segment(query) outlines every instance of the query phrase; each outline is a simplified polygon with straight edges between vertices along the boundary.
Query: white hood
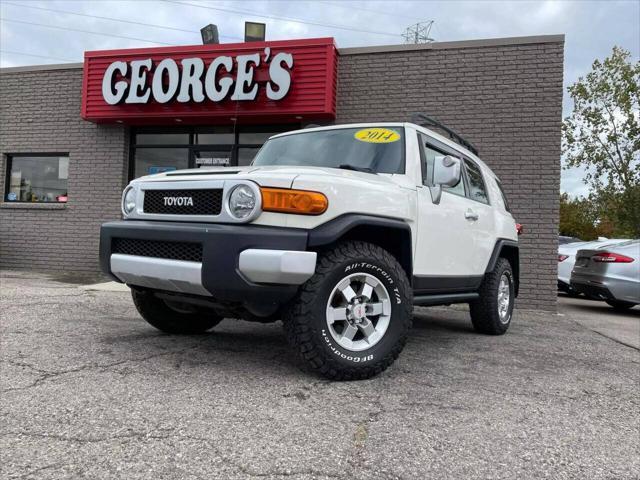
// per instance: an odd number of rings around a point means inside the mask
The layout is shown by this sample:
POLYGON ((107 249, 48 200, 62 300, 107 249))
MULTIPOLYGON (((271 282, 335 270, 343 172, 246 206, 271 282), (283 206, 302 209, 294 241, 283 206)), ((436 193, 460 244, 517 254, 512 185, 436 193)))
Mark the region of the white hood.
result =
POLYGON ((243 167, 205 167, 197 169, 189 169, 166 172, 137 178, 134 182, 145 182, 215 180, 236 179, 246 179, 254 181, 261 186, 283 188, 292 188, 296 179, 331 180, 331 176, 337 181, 347 181, 351 180, 357 183, 364 182, 370 184, 387 185, 392 184, 404 186, 410 185, 404 175, 377 174, 333 168, 298 166, 247 166, 243 167))

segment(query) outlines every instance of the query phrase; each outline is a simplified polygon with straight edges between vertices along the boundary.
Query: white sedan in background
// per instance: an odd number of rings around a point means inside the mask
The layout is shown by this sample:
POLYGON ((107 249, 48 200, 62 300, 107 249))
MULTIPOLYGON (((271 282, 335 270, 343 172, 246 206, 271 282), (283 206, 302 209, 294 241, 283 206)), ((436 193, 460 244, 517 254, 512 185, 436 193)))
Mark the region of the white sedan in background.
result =
POLYGON ((600 237, 598 240, 590 241, 576 242, 559 245, 558 252, 558 290, 566 293, 571 296, 578 296, 579 294, 570 285, 571 273, 575 264, 577 251, 583 249, 592 249, 604 247, 627 241, 629 239, 608 239, 600 237))

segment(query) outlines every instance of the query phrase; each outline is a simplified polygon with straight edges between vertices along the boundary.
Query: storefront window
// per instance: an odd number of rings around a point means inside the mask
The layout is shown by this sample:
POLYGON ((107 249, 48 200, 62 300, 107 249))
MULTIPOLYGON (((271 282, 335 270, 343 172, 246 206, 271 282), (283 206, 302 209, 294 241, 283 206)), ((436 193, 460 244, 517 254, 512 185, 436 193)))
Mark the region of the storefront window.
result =
POLYGON ((189 148, 137 148, 135 151, 135 178, 146 175, 181 169, 188 168, 189 156, 189 148))
POLYGON ((130 178, 134 178, 155 173, 178 169, 223 166, 242 166, 249 165, 265 141, 271 136, 282 132, 299 129, 300 124, 288 124, 284 125, 245 125, 239 126, 227 125, 186 127, 182 126, 173 128, 165 127, 141 127, 132 131, 130 178))
POLYGON ((171 133, 140 133, 136 134, 135 144, 154 145, 189 145, 189 133, 171 133))
POLYGON ((261 148, 242 148, 242 147, 238 149, 238 166, 245 166, 250 165, 253 160, 260 149, 261 148))
POLYGON ((300 129, 300 125, 276 126, 261 126, 256 126, 246 127, 240 130, 238 143, 245 145, 262 145, 272 136, 283 132, 300 129))
POLYGON ((235 134, 232 126, 220 126, 222 127, 196 128, 194 143, 202 145, 206 144, 210 145, 214 144, 227 145, 233 145, 235 142, 235 134))
POLYGON ((62 203, 67 202, 68 194, 67 187, 69 167, 69 155, 8 155, 8 180, 4 197, 7 202, 33 202, 62 203))

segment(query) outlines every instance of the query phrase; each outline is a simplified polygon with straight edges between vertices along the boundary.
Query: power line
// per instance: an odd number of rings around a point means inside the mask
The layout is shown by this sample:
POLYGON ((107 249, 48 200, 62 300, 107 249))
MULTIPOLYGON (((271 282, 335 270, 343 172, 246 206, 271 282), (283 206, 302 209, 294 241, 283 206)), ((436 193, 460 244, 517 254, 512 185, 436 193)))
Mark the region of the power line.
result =
POLYGON ((159 41, 119 35, 114 34, 110 34, 92 31, 69 28, 70 27, 63 27, 32 22, 3 18, 1 18, 0 21, 16 23, 49 28, 61 30, 77 32, 110 37, 117 38, 140 41, 148 43, 152 43, 164 45, 174 45, 169 43, 159 41))
POLYGON ((416 17, 414 16, 395 14, 383 12, 378 9, 365 8, 353 5, 345 6, 345 2, 337 2, 322 0, 315 0, 315 3, 322 3, 328 5, 333 6, 347 10, 359 10, 365 12, 382 14, 382 15, 415 21, 416 17))
POLYGON ((27 53, 8 50, 0 49, 0 53, 12 54, 15 55, 35 57, 47 59, 58 60, 68 62, 79 62, 79 60, 72 60, 64 58, 34 54, 27 53))
POLYGON ((291 17, 255 13, 255 11, 249 11, 230 9, 196 4, 182 1, 172 0, 161 0, 161 1, 174 4, 188 6, 229 13, 243 15, 250 15, 256 17, 266 18, 278 20, 283 20, 298 23, 331 28, 336 29, 351 31, 362 33, 381 35, 396 37, 400 37, 400 35, 393 33, 367 30, 344 26, 340 25, 309 21, 307 20, 291 17))
MULTIPOLYGON (((9 5, 26 8, 35 9, 43 11, 53 12, 85 17, 124 23, 143 26, 166 29, 176 31, 196 34, 200 35, 200 31, 184 29, 162 25, 152 24, 122 19, 86 14, 64 10, 54 9, 30 5, 13 3, 11 2, 3 1, 3 5, 9 5)), ((220 35, 221 38, 240 39, 240 37, 220 35)))

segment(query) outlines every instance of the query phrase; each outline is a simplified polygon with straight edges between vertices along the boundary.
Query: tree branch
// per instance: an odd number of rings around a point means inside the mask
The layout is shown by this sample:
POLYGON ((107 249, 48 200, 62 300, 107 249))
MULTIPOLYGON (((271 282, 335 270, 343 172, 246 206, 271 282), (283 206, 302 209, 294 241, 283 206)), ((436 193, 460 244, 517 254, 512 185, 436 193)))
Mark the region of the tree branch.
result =
POLYGON ((617 153, 620 160, 620 168, 614 163, 614 167, 620 176, 620 179, 625 187, 628 187, 629 180, 624 172, 625 171, 620 171, 625 162, 621 152, 620 151, 620 146, 618 142, 618 130, 616 127, 616 120, 608 106, 603 102, 602 105, 609 115, 613 129, 613 143, 617 153))

